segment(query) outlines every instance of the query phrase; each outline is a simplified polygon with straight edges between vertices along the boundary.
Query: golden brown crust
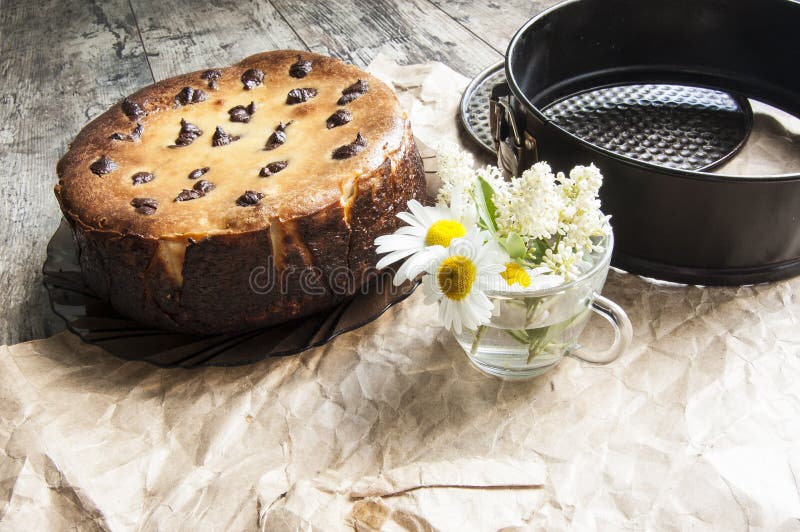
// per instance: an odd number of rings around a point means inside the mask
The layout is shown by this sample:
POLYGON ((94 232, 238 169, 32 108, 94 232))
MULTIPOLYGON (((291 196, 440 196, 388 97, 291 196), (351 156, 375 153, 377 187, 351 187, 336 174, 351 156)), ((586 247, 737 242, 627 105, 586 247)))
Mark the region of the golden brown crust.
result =
POLYGON ((397 215, 411 198, 425 200, 424 170, 407 121, 392 91, 372 76, 339 61, 307 52, 279 51, 256 55, 209 76, 199 72, 171 78, 139 91, 86 126, 57 166, 60 179, 55 191, 63 211, 74 230, 84 276, 92 289, 125 315, 157 328, 200 334, 231 332, 278 323, 323 310, 352 295, 375 262, 374 238, 397 228, 397 215), (286 141, 271 150, 263 150, 279 122, 290 122, 286 141), (184 193, 188 201, 172 201, 182 189, 190 189, 202 177, 215 185, 204 194, 184 193), (264 71, 264 81, 245 91, 243 77, 250 68, 264 71), (298 79, 287 74, 299 57, 312 64, 306 76, 298 79), (202 136, 186 127, 187 146, 168 147, 180 140, 181 118, 203 130, 202 136), (264 196, 253 207, 236 205, 245 189, 264 196), (262 177, 257 172, 270 161, 281 161, 262 177), (190 171, 208 166, 212 169, 191 180, 190 171), (242 137, 225 145, 225 135, 242 137), (133 197, 144 197, 148 200, 131 205, 133 197), (237 105, 235 122, 227 111, 237 105), (224 133, 213 134, 214 127, 221 124, 224 133), (196 92, 181 92, 188 85, 196 92), (254 100, 255 112, 246 105, 254 100), (197 88, 207 93, 197 98, 197 88))
POLYGON ((254 55, 231 67, 219 69, 220 74, 213 84, 199 71, 160 81, 133 94, 126 100, 140 106, 145 115, 124 114, 124 100, 93 121, 81 131, 57 166, 59 181, 55 192, 67 219, 86 227, 154 238, 204 237, 210 234, 266 229, 272 219, 287 220, 309 215, 341 200, 343 190, 352 187, 353 180, 377 167, 401 147, 408 124, 391 89, 372 76, 339 60, 303 51, 275 51, 254 55), (204 197, 188 201, 173 201, 183 189, 191 189, 196 182, 186 177, 194 168, 211 167, 204 177, 217 187, 204 197), (181 118, 201 129, 203 134, 186 146, 173 147, 181 129, 181 118), (345 159, 333 159, 334 149, 353 142, 359 132, 367 144, 356 156, 345 159), (343 90, 359 80, 367 81, 369 91, 343 105, 338 104, 343 90), (287 141, 270 152, 263 149, 269 137, 279 124, 293 122, 286 131, 287 141), (238 105, 246 106, 253 100, 256 110, 248 123, 232 122, 228 111, 238 105), (312 88, 317 96, 298 104, 287 104, 287 95, 296 88, 312 88), (236 206, 236 199, 248 189, 265 195, 257 205, 247 208, 236 206), (138 196, 156 200, 157 207, 151 215, 143 215, 130 204, 138 196), (214 147, 211 140, 216 126, 241 139, 230 144, 214 147), (264 72, 263 83, 245 91, 242 75, 253 68, 264 72), (186 86, 205 94, 205 100, 181 105, 176 100, 186 86), (312 63, 312 69, 304 78, 294 78, 288 73, 299 57, 312 63), (327 119, 339 109, 351 112, 352 120, 338 127, 327 128, 327 119), (287 168, 267 178, 259 177, 260 168, 275 161, 288 161, 287 168), (99 176, 91 166, 106 155, 117 167, 99 176), (133 175, 139 172, 154 174, 154 180, 138 185, 132 184, 133 175), (139 123, 142 127, 140 138, 114 141, 113 136, 132 134, 139 123))

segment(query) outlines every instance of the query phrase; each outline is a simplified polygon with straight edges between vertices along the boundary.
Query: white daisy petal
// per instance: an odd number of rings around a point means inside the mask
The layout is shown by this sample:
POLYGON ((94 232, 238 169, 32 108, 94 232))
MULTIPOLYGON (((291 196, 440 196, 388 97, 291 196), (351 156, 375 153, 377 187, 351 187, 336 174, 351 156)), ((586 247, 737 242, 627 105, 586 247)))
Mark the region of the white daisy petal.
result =
POLYGON ((452 300, 447 299, 445 302, 445 306, 449 311, 448 319, 445 324, 446 328, 451 328, 457 333, 455 334, 460 334, 462 329, 462 320, 459 314, 457 307, 452 300))
MULTIPOLYGON (((375 240, 375 244, 380 248, 387 248, 388 251, 393 251, 399 249, 420 248, 424 246, 419 239, 409 235, 399 234, 391 234, 377 237, 375 240)), ((378 253, 382 253, 386 251, 378 251, 378 253)))
MULTIPOLYGON (((412 252, 417 252, 423 250, 425 246, 422 246, 410 239, 399 238, 388 243, 385 243, 377 248, 375 252, 384 254, 396 251, 402 251, 409 250, 412 252)), ((395 237, 399 235, 391 235, 395 237)))
POLYGON ((422 205, 418 200, 412 199, 407 204, 408 211, 418 220, 424 224, 425 224, 428 218, 426 210, 426 207, 422 205))
POLYGON ((402 226, 395 230, 395 235, 402 235, 411 236, 424 239, 427 235, 427 229, 420 226, 413 226, 409 225, 407 226, 402 226))
POLYGON ((416 253, 405 261, 398 269, 395 275, 395 281, 398 285, 405 280, 414 279, 419 274, 432 269, 434 265, 439 264, 446 254, 446 249, 441 246, 431 246, 416 253), (403 279, 398 282, 398 278, 403 279))
POLYGON ((423 291, 425 298, 424 300, 425 304, 431 304, 436 302, 441 299, 441 293, 438 289, 435 279, 431 276, 424 276, 422 280, 423 287, 423 291))
POLYGON ((474 329, 476 324, 478 320, 478 314, 471 304, 470 305, 468 301, 459 305, 459 307, 461 314, 461 319, 463 327, 467 329, 474 329))
POLYGON ((442 307, 443 311, 443 317, 442 321, 445 323, 448 328, 452 326, 455 318, 455 308, 452 301, 446 298, 442 307))
POLYGON ((438 316, 439 320, 445 328, 450 328, 450 321, 449 319, 450 315, 449 311, 450 309, 449 304, 449 300, 445 298, 439 302, 438 311, 438 316))
POLYGON ((416 249, 407 249, 405 250, 398 250, 390 253, 384 256, 377 262, 376 267, 378 269, 382 269, 386 267, 415 253, 416 249))
POLYGON ((424 230, 425 229, 424 225, 420 219, 412 214, 404 211, 397 214, 397 217, 408 224, 410 226, 416 227, 424 230))

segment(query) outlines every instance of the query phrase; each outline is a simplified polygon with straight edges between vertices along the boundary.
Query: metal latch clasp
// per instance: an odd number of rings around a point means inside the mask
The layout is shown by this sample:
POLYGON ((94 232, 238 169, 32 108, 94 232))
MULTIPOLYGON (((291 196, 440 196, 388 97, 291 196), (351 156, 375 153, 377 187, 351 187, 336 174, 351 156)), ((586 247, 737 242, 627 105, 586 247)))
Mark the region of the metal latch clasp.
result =
POLYGON ((503 83, 493 88, 490 99, 490 125, 497 155, 498 167, 509 176, 518 176, 533 165, 538 159, 536 143, 535 138, 526 131, 518 126, 511 103, 507 84, 503 83))

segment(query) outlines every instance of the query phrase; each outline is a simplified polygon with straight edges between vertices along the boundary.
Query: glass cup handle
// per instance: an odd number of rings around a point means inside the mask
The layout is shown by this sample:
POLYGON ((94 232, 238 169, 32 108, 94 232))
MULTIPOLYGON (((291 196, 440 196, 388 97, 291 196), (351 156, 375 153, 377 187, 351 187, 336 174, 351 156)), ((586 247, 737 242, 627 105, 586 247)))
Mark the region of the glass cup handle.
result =
POLYGON ((626 313, 619 305, 597 293, 594 293, 591 308, 594 312, 606 319, 613 327, 615 336, 612 344, 607 350, 599 352, 581 349, 568 355, 572 357, 588 363, 603 365, 614 361, 628 348, 632 339, 632 326, 626 313))

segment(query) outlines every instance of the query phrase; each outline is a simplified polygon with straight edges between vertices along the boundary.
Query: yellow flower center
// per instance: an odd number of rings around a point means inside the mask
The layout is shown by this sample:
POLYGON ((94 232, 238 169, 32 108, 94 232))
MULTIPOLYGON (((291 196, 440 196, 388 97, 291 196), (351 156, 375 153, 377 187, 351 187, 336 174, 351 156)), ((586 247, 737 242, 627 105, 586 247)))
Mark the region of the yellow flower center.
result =
POLYGON ((466 230, 462 224, 454 220, 444 219, 436 222, 431 225, 426 234, 425 240, 425 244, 429 246, 436 245, 440 245, 445 247, 449 246, 452 239, 465 236, 466 230))
POLYGON ((507 269, 500 274, 506 281, 509 286, 511 286, 516 283, 525 288, 529 286, 531 282, 530 276, 524 268, 515 262, 510 262, 505 265, 507 269))
POLYGON ((438 284, 444 295, 450 299, 458 301, 463 300, 469 294, 476 277, 476 268, 473 262, 469 258, 459 255, 449 257, 442 262, 437 271, 437 278, 438 284))

